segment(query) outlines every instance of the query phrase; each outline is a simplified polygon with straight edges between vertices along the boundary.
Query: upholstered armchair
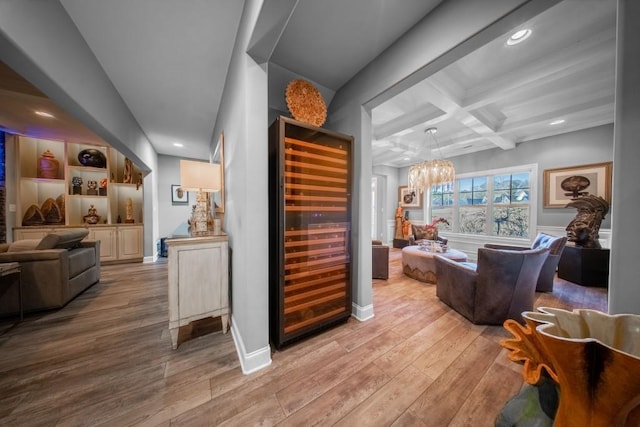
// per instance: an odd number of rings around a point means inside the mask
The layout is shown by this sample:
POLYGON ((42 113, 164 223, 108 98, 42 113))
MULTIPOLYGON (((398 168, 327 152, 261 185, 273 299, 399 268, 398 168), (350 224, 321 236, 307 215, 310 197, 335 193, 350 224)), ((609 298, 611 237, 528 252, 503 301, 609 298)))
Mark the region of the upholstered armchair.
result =
MULTIPOLYGON (((409 245, 419 245, 421 240, 426 239, 426 233, 423 227, 414 225, 412 223, 411 228, 411 233, 409 236, 409 245)), ((443 237, 438 236, 436 240, 441 243, 446 245, 449 240, 443 237)))
POLYGON ((506 319, 513 319, 522 322, 521 312, 533 310, 536 282, 540 271, 549 251, 547 248, 519 251, 502 250, 479 248, 477 264, 467 263, 459 263, 438 255, 435 258, 437 280, 436 293, 439 299, 475 324, 502 325, 506 319))
POLYGON ((372 240, 372 278, 377 279, 388 279, 389 275, 389 246, 383 245, 381 241, 377 240, 372 240))
POLYGON ((521 250, 543 248, 549 248, 549 254, 542 268, 537 281, 536 291, 541 292, 552 292, 554 276, 557 269, 560 258, 567 241, 567 236, 555 236, 543 233, 539 233, 530 248, 518 246, 513 246, 493 244, 485 244, 485 248, 513 250, 521 250))

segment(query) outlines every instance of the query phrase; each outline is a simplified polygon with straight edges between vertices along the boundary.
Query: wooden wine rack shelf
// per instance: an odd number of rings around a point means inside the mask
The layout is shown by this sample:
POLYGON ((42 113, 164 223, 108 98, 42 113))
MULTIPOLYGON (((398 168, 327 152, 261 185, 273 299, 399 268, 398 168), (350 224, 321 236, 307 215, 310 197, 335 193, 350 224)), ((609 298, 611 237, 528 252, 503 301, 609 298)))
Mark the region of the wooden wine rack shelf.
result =
POLYGON ((350 222, 351 208, 351 162, 352 138, 281 117, 270 127, 270 197, 272 201, 270 212, 270 251, 272 260, 270 273, 271 301, 270 324, 272 342, 278 348, 301 337, 349 317, 351 308, 350 222))

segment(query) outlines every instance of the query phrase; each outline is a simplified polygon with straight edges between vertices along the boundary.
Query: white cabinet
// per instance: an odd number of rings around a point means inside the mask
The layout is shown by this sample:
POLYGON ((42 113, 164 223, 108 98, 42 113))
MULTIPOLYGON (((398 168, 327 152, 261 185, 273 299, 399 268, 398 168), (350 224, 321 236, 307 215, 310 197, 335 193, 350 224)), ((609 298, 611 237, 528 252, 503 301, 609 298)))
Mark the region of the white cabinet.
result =
POLYGON ((166 239, 166 243, 168 247, 168 272, 169 328, 173 349, 177 348, 177 344, 179 328, 197 320, 209 317, 221 317, 223 334, 228 331, 229 319, 228 274, 228 239, 226 235, 166 239))
POLYGON ((100 240, 100 259, 101 263, 110 263, 142 261, 143 257, 143 227, 141 224, 137 225, 131 225, 120 224, 116 225, 100 225, 80 227, 67 227, 63 226, 55 227, 16 227, 13 231, 13 241, 28 239, 41 239, 48 233, 57 231, 84 228, 90 230, 86 240, 100 240))
POLYGON ((117 231, 118 249, 118 259, 120 260, 143 259, 143 226, 135 226, 123 225, 118 227, 117 231))
POLYGON ((100 240, 100 258, 101 262, 115 261, 118 259, 116 229, 115 227, 93 227, 89 229, 89 235, 86 237, 90 240, 100 240))

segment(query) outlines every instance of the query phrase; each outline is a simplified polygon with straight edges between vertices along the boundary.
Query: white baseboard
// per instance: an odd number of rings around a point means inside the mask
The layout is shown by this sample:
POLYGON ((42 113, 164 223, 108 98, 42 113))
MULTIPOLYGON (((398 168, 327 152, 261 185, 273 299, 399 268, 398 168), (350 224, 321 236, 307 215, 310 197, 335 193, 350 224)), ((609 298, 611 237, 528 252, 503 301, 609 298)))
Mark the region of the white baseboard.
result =
POLYGON ((152 256, 147 256, 143 257, 143 263, 153 263, 157 261, 158 257, 159 256, 156 255, 152 256))
POLYGON ((364 307, 360 307, 360 306, 353 302, 352 303, 352 313, 351 315, 355 318, 360 321, 365 321, 370 319, 374 317, 373 304, 368 305, 364 307))
POLYGON ((271 351, 269 345, 248 354, 245 348, 240 334, 236 327, 236 323, 232 315, 231 322, 231 331, 234 341, 241 366, 243 374, 247 375, 269 366, 272 362, 271 357, 271 351))

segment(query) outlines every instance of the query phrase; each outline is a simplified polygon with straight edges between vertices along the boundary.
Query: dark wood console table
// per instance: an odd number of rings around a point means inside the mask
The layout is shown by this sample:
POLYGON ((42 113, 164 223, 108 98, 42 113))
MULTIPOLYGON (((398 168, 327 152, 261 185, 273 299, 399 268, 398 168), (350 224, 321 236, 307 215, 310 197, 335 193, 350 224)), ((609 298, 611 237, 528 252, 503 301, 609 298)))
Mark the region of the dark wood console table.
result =
POLYGON ((610 250, 605 248, 587 248, 572 246, 565 246, 558 265, 558 277, 581 285, 605 287, 608 285, 610 250))

